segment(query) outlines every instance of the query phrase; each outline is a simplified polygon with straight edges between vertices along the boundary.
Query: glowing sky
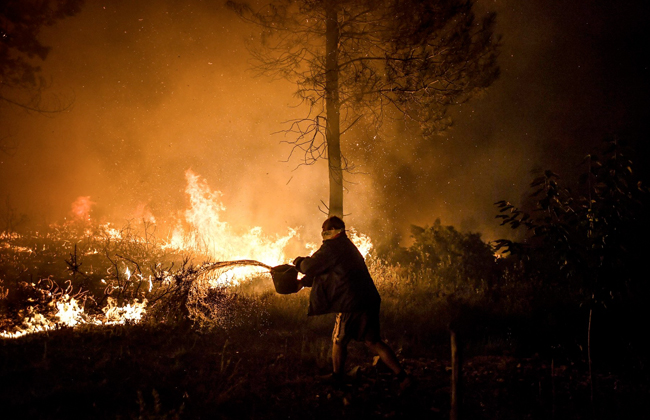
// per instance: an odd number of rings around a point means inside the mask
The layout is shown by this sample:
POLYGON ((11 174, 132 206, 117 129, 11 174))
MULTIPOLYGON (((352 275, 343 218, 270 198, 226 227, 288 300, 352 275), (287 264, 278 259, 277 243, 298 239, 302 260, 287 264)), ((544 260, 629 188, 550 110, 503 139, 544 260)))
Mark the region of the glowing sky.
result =
MULTIPOLYGON (((68 215, 71 203, 79 196, 90 196, 95 203, 94 218, 118 221, 134 216, 144 204, 157 217, 176 214, 186 206, 184 171, 189 168, 206 179, 212 188, 222 191, 228 220, 241 225, 260 226, 271 232, 284 232, 288 226, 304 226, 317 231, 322 217, 317 206, 328 198, 326 168, 322 165, 296 168, 298 161, 284 162, 291 150, 275 132, 298 113, 291 83, 253 77, 243 39, 254 29, 246 26, 218 1, 142 1, 88 0, 79 14, 42 31, 43 42, 53 48, 41 68, 52 83, 49 94, 75 101, 72 109, 48 118, 1 105, 0 116, 3 137, 17 147, 11 154, 0 154, 0 199, 16 210, 28 214, 32 222, 57 221, 68 215)), ((544 167, 567 173, 608 133, 639 139, 648 133, 648 56, 642 45, 647 36, 648 6, 639 2, 616 6, 606 1, 480 0, 476 11, 497 10, 497 32, 502 35, 501 77, 484 96, 452 111, 456 126, 443 136, 425 140, 396 128, 388 129, 382 142, 369 147, 358 138, 345 138, 343 149, 362 173, 351 176, 345 200, 351 223, 362 228, 404 232, 410 224, 429 225, 437 219, 460 228, 483 232, 489 240, 502 235, 495 218, 494 202, 503 199, 518 201, 527 189, 532 168, 544 167)))

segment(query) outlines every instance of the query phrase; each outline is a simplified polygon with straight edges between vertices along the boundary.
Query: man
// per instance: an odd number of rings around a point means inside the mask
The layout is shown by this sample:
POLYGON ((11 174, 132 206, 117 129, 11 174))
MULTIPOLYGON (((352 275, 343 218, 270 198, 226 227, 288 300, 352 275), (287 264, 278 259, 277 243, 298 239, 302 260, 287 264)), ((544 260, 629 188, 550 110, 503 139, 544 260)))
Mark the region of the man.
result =
POLYGON ((411 380, 400 364, 391 348, 381 340, 379 321, 380 297, 361 254, 345 233, 345 224, 339 217, 333 216, 323 222, 322 229, 323 245, 310 257, 297 257, 294 261, 297 270, 306 275, 299 282, 299 287, 311 287, 308 316, 337 313, 336 322, 332 336, 333 345, 332 350, 333 371, 332 378, 335 384, 343 382, 348 343, 352 340, 361 341, 371 350, 379 355, 380 359, 395 373, 400 383, 400 387, 403 391, 411 385, 411 380))

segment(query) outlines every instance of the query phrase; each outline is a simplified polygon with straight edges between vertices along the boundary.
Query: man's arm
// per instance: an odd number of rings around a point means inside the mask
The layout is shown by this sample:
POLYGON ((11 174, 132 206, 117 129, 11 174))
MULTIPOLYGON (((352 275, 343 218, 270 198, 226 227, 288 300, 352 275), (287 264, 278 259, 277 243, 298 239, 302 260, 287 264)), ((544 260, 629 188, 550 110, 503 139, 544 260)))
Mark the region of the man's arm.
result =
POLYGON ((299 257, 294 260, 294 264, 297 270, 307 276, 305 277, 314 277, 330 268, 336 262, 333 254, 326 243, 325 243, 310 257, 299 257))

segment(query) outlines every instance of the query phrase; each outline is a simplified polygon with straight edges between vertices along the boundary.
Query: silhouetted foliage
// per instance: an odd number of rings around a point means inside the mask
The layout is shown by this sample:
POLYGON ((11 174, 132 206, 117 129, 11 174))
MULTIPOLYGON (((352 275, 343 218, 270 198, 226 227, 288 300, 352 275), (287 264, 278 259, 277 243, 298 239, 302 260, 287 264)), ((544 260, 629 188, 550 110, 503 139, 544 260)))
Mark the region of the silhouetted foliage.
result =
MULTIPOLYGON (((443 226, 438 218, 432 226, 411 226, 412 245, 406 248, 393 245, 390 252, 380 256, 392 264, 398 264, 406 267, 414 273, 429 273, 440 278, 453 288, 471 288, 490 289, 495 285, 500 275, 494 252, 491 246, 483 241, 479 233, 461 233, 452 226, 443 226)), ((425 278, 427 274, 418 274, 425 278)))
POLYGON ((38 62, 45 60, 50 50, 39 38, 40 32, 43 27, 53 25, 62 19, 76 14, 80 11, 83 0, 63 0, 59 1, 51 0, 44 1, 36 0, 3 0, 0 4, 0 101, 32 111, 39 112, 58 112, 70 105, 58 103, 43 103, 41 95, 43 89, 48 85, 47 80, 43 76, 38 62))
POLYGON ((541 296, 555 294, 557 302, 564 299, 567 304, 582 308, 583 316, 589 320, 583 324, 587 330, 588 359, 591 364, 592 316, 598 319, 596 340, 600 341, 599 352, 612 352, 608 358, 611 363, 624 352, 642 367, 647 359, 647 347, 636 326, 650 319, 646 304, 650 291, 646 273, 650 228, 647 218, 650 195, 647 187, 634 171, 633 153, 614 140, 608 140, 600 152, 587 155, 582 163, 584 170, 573 190, 562 182, 559 176, 551 171, 546 171, 531 183, 537 208, 531 212, 525 212, 506 201, 496 203, 501 213, 502 224, 516 229, 523 226, 527 229, 525 238, 518 242, 507 240, 497 241, 499 248, 522 262, 525 274, 522 279, 537 282, 541 296))
POLYGON ((502 219, 502 225, 508 225, 514 229, 524 226, 528 229, 525 239, 519 243, 508 240, 498 240, 498 248, 526 259, 540 271, 545 273, 548 281, 568 279, 581 289, 586 298, 603 305, 618 299, 628 300, 634 297, 635 284, 647 281, 641 276, 639 254, 648 250, 648 244, 638 239, 646 238, 649 231, 647 217, 649 193, 648 188, 636 177, 630 152, 626 150, 616 141, 608 141, 600 153, 587 155, 583 162, 585 170, 579 178, 576 191, 564 185, 557 174, 547 170, 531 183, 532 197, 536 200, 537 208, 532 212, 525 212, 506 201, 496 202, 501 214, 496 217, 502 219))
POLYGON ((482 240, 479 233, 461 233, 452 226, 442 226, 438 218, 432 227, 424 227, 412 226, 411 231, 415 242, 408 250, 414 264, 419 269, 429 269, 439 271, 445 278, 454 279, 458 282, 467 282, 476 286, 483 284, 490 285, 494 282, 495 266, 495 259, 492 248, 482 240))

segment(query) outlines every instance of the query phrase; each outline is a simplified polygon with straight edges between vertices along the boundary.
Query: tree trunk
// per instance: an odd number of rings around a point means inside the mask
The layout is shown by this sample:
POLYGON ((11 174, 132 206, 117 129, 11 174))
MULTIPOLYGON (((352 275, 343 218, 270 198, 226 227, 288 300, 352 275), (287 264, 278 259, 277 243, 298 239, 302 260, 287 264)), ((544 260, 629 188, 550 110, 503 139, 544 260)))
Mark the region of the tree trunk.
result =
POLYGON ((341 163, 340 134, 340 114, 338 53, 339 33, 337 10, 333 0, 328 0, 326 7, 326 80, 325 92, 326 112, 326 137, 328 157, 330 195, 329 200, 329 216, 343 217, 343 173, 341 163))

